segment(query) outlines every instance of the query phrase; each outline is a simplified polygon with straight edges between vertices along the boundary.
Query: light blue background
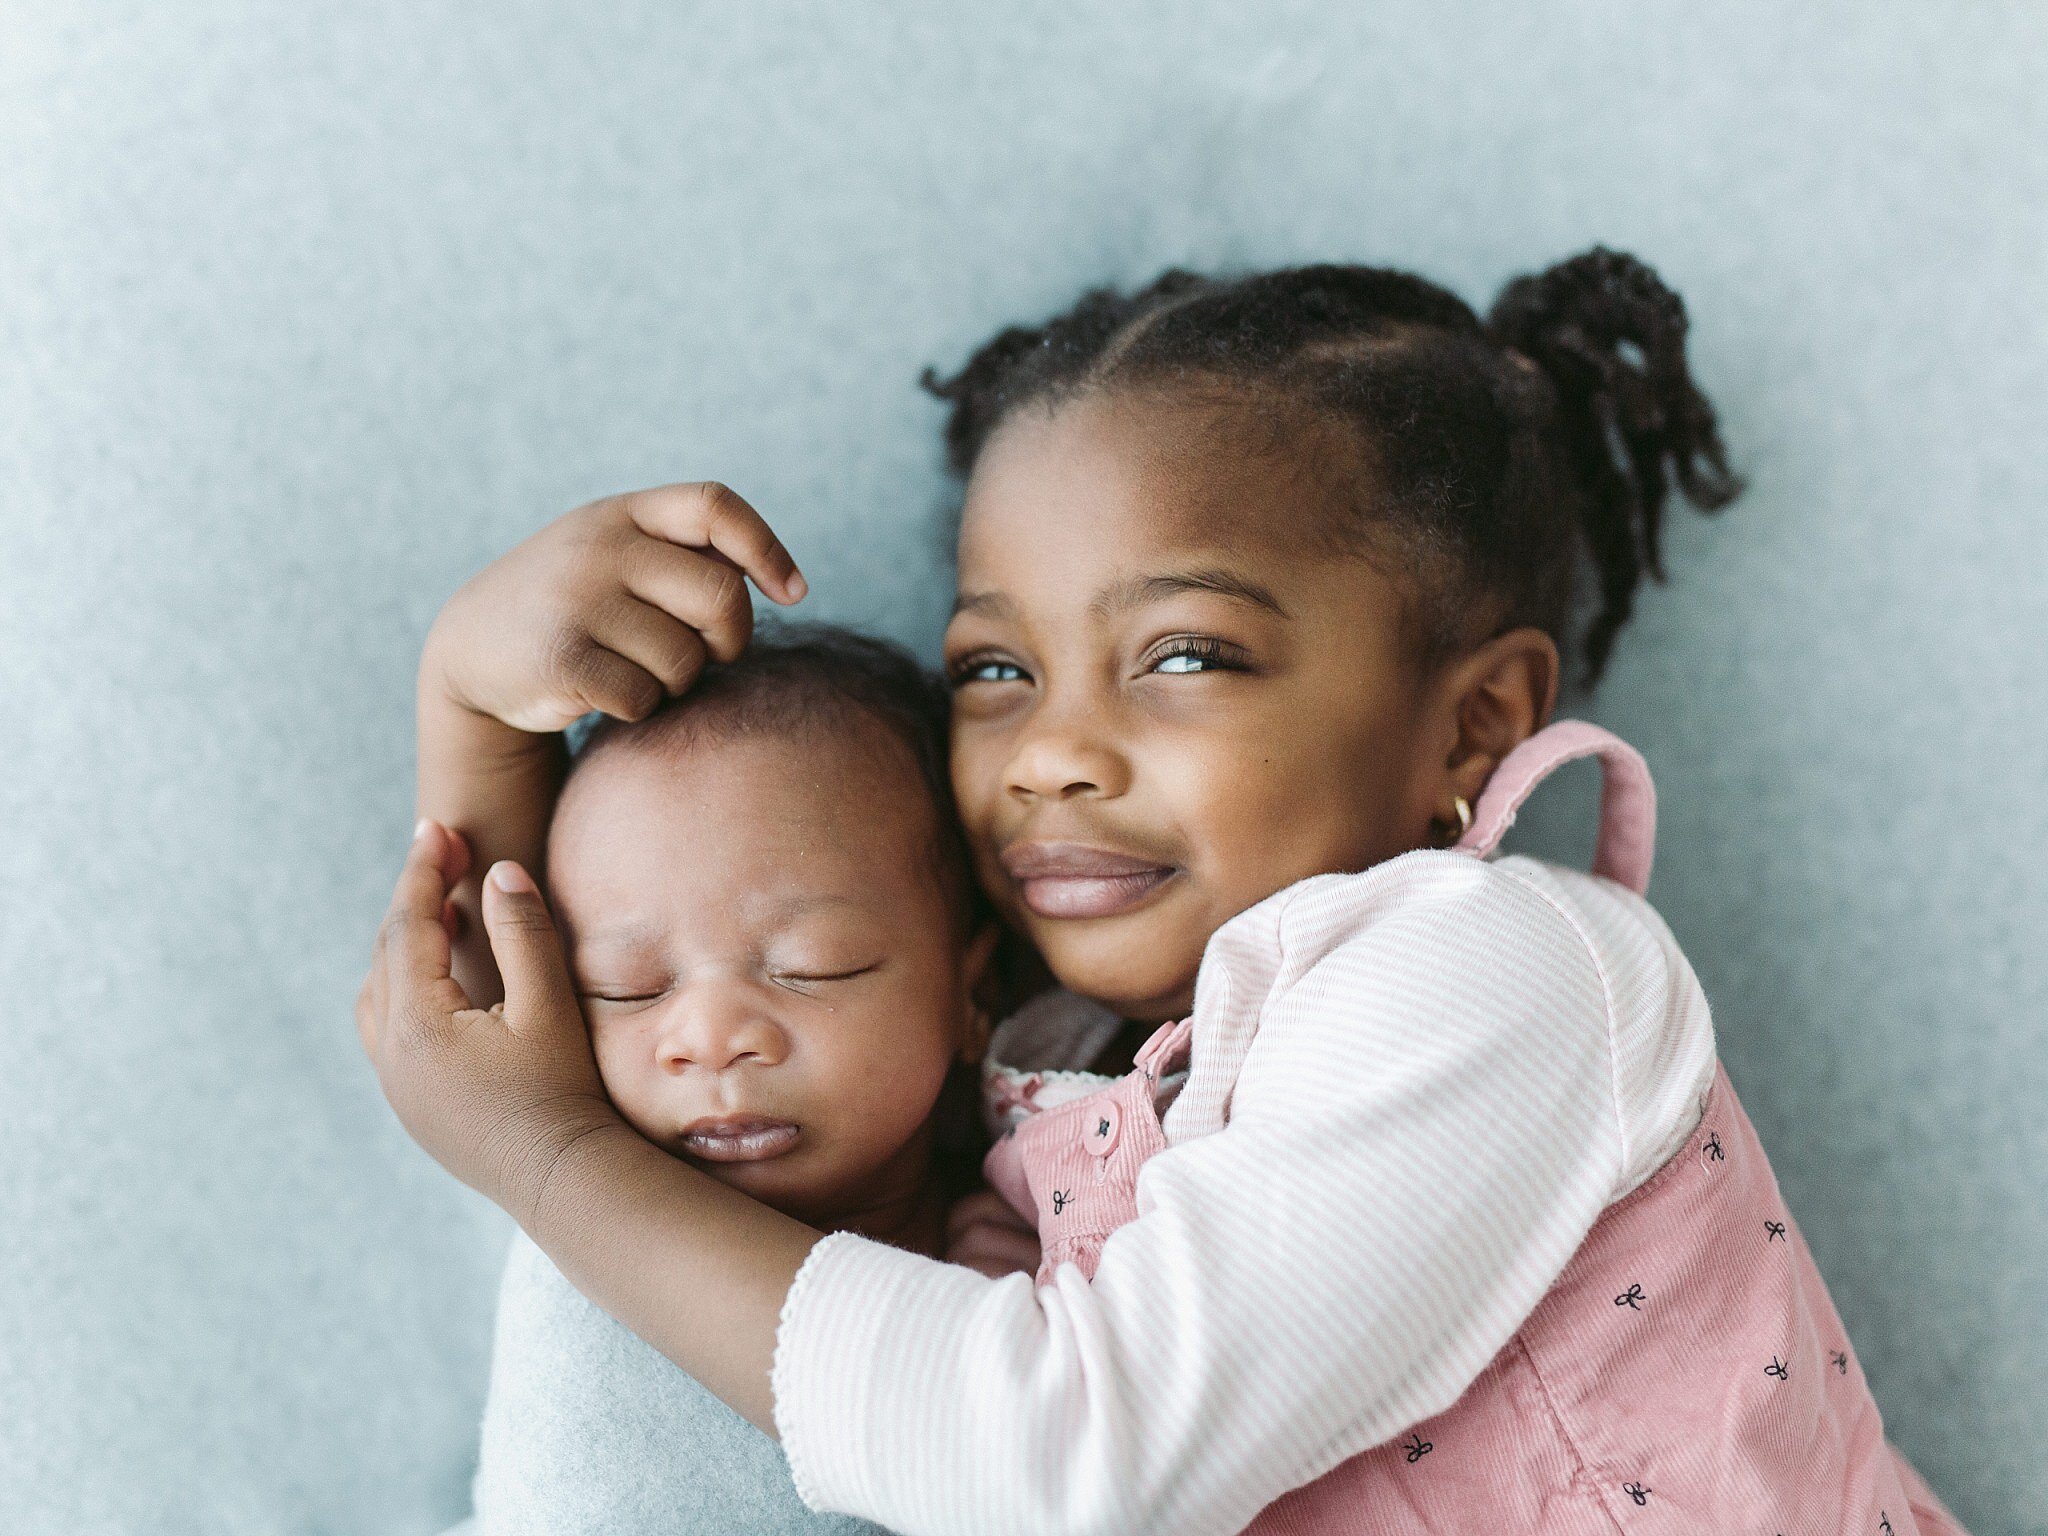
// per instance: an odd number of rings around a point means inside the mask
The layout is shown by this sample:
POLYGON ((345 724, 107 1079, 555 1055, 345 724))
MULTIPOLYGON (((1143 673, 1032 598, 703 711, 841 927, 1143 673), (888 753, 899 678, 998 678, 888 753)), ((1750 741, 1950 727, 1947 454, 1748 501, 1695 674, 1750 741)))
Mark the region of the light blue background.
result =
MULTIPOLYGON (((2048 418, 2048 10, 2016 4, 1132 3, 1111 6, 237 3, 6 5, 0 30, 0 696, 12 734, 0 805, 0 1518, 12 1532, 429 1532, 463 1512, 506 1226, 403 1137, 360 1055, 349 1008, 409 825, 411 669, 430 616, 467 573, 551 517, 599 494, 683 478, 724 477, 769 513, 813 578, 815 611, 931 646, 947 599, 935 406, 914 375, 1102 280, 1143 281, 1162 266, 1359 258, 1417 267, 1483 304, 1506 278, 1602 241, 1643 255, 1688 299, 1697 366, 1754 490, 1719 520, 1672 527, 1672 587, 1649 593, 1593 712, 1646 751, 1664 797, 1656 899, 1707 983, 1726 1057, 1901 1445, 1977 1533, 2048 1531, 2048 886, 2048 543, 2042 425, 2048 418)), ((1584 782, 1538 803, 1536 845, 1577 848, 1584 782)))

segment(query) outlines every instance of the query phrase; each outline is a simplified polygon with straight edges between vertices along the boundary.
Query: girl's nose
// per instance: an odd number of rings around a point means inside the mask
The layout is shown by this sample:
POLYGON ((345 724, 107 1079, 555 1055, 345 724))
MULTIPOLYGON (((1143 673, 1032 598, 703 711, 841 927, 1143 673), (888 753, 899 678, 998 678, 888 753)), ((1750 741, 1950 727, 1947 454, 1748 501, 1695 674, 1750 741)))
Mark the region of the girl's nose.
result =
POLYGON ((1067 712, 1057 715, 1043 710, 1025 727, 1007 766, 1007 787, 1011 795, 1026 800, 1062 800, 1075 797, 1114 798, 1128 792, 1130 777, 1126 757, 1106 745, 1103 732, 1091 728, 1086 720, 1067 712))
POLYGON ((761 1066, 779 1064, 787 1055, 787 1038, 782 1028, 739 989, 719 989, 715 995, 685 995, 676 1001, 655 1038, 656 1061, 663 1071, 676 1076, 692 1069, 714 1072, 751 1060, 761 1066))

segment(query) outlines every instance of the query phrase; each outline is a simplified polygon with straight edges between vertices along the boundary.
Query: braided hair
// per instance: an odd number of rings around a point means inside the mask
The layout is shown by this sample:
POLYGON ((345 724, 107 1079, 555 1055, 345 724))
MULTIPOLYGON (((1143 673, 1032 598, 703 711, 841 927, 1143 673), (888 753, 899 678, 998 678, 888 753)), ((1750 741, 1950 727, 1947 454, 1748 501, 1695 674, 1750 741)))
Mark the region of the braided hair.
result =
POLYGON ((1147 390, 1167 395, 1222 389, 1282 434, 1336 453, 1343 492, 1338 534, 1361 553, 1389 553, 1412 578, 1415 646, 1427 667, 1510 627, 1538 626, 1568 655, 1580 605, 1580 571, 1591 556, 1600 603, 1580 638, 1588 688, 1599 680, 1644 574, 1665 581, 1659 541, 1671 481, 1703 513, 1724 507, 1742 488, 1727 462, 1712 407, 1690 377, 1683 348, 1688 321, 1681 301, 1648 266, 1628 255, 1598 247, 1505 286, 1484 321, 1458 296, 1409 272, 1359 266, 1313 265, 1221 280, 1174 268, 1131 294, 1098 288, 1043 325, 1005 328, 948 378, 926 368, 921 384, 951 407, 944 435, 950 469, 964 480, 999 424, 1024 405, 1052 406, 1088 390, 1147 390))

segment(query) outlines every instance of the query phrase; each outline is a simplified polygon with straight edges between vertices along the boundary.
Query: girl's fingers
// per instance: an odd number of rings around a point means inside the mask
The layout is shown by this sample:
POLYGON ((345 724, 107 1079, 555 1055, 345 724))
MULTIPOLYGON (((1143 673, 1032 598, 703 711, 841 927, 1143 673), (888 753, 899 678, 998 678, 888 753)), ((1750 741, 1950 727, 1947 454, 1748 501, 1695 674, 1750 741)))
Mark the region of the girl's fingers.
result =
POLYGON ((397 1017, 435 1018, 469 1008, 468 1000, 450 974, 450 943, 440 917, 449 887, 440 862, 447 850, 443 829, 432 820, 422 820, 417 829, 380 932, 378 966, 382 968, 386 1002, 379 1019, 397 1017))
POLYGON ((606 647, 591 635, 585 634, 564 650, 558 661, 561 684, 586 711, 595 710, 626 721, 640 721, 659 706, 666 694, 662 680, 635 662, 606 647))
POLYGON ((635 538, 625 551, 621 573, 626 590, 645 604, 670 616, 700 634, 712 657, 729 662, 743 651, 753 629, 753 610, 742 568, 716 550, 683 548, 655 537, 635 538))
POLYGON ((472 854, 468 841, 459 830, 443 826, 441 830, 446 842, 445 850, 441 865, 446 882, 452 888, 460 883, 468 872, 471 864, 472 854))
POLYGON ((492 865, 484 880, 483 913, 491 947, 505 985, 504 1019, 516 1033, 567 1020, 582 1020, 557 929, 545 901, 522 866, 508 860, 492 865))
POLYGON ((769 598, 786 605, 800 600, 807 592, 807 583, 777 536, 751 505, 728 487, 715 481, 664 486, 628 494, 622 500, 630 518, 647 533, 681 546, 715 549, 737 565, 769 598))
MULTIPOLYGON (((593 636, 608 650, 652 675, 671 697, 685 692, 703 669, 707 655, 706 639, 695 630, 662 609, 644 601, 618 605, 593 623, 593 636)), ((679 553, 668 546, 655 546, 651 546, 679 553)))
POLYGON ((355 1005, 355 1015, 363 1048, 367 1057, 374 1063, 377 1055, 378 1021, 382 1018, 383 1006, 381 979, 381 959, 373 961, 372 969, 359 990, 355 1005))

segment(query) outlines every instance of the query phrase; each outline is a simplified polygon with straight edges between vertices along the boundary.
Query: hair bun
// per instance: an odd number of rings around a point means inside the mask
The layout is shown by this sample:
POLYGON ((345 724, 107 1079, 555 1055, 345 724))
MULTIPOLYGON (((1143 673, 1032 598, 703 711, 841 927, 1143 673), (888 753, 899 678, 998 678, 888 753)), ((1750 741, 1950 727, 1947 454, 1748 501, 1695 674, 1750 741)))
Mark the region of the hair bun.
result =
POLYGON ((1585 498, 1581 520, 1600 567, 1604 605, 1586 637, 1587 658, 1597 674, 1615 633, 1630 614, 1635 588, 1644 569, 1663 582, 1660 540, 1663 508, 1671 479, 1701 511, 1713 511, 1733 500, 1743 486, 1728 465, 1712 407, 1690 376, 1685 351, 1688 320, 1682 300, 1646 264, 1627 254, 1598 246, 1539 273, 1515 279, 1502 290, 1487 319, 1488 330, 1510 355, 1525 354, 1555 386, 1577 476, 1585 498))

